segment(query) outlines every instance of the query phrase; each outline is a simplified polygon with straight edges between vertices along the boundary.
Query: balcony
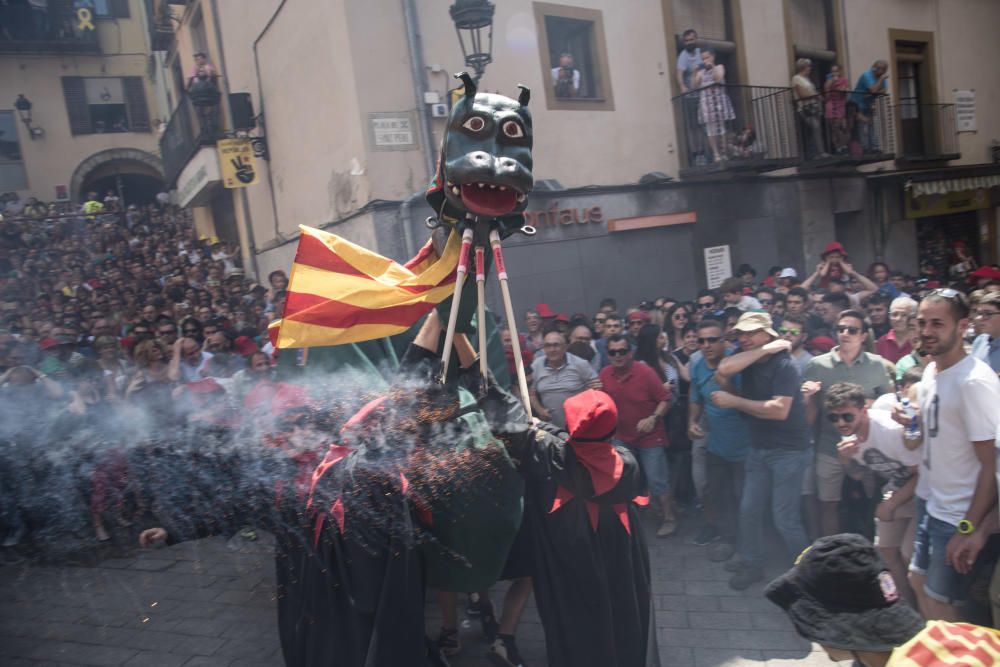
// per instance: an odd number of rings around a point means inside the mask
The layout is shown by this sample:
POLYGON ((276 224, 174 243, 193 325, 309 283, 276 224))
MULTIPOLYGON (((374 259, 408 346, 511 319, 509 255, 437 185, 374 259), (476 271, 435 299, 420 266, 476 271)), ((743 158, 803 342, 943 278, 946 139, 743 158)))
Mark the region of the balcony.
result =
POLYGON ((152 0, 145 0, 148 23, 148 29, 151 47, 152 51, 170 51, 175 42, 174 25, 170 6, 164 2, 156 2, 152 0))
POLYGON ((800 160, 800 144, 794 120, 792 92, 790 88, 715 84, 673 98, 674 114, 677 125, 682 164, 681 176, 716 174, 722 172, 775 170, 796 165, 800 160))
MULTIPOLYGON (((100 54, 100 48, 95 29, 81 29, 83 23, 73 8, 71 0, 49 0, 48 10, 35 10, 28 2, 0 5, 0 53, 35 54, 100 54)), ((88 23, 93 26, 96 20, 92 17, 88 23)))
POLYGON ((796 101, 796 121, 803 150, 802 168, 819 168, 835 166, 851 166, 894 159, 896 143, 893 107, 889 103, 890 96, 879 94, 845 93, 832 93, 796 101))
POLYGON ((924 104, 913 102, 905 102, 895 106, 895 112, 898 117, 900 144, 898 159, 904 162, 913 163, 929 161, 943 161, 959 159, 961 155, 959 147, 956 125, 954 104, 924 104))
POLYGON ((204 90, 200 96, 196 90, 185 94, 172 115, 160 140, 160 148, 164 169, 165 180, 169 183, 173 183, 184 167, 201 146, 213 146, 222 135, 219 100, 221 96, 216 86, 215 104, 208 104, 213 97, 204 90))

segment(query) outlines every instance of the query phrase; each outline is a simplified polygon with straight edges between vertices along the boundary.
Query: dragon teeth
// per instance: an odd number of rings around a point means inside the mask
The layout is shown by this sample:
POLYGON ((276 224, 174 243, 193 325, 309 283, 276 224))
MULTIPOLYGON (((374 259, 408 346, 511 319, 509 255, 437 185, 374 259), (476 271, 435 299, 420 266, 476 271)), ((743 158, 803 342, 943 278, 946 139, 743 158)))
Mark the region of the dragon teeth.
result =
POLYGON ((460 188, 456 186, 452 186, 452 188, 451 188, 454 195, 460 195, 460 188))
POLYGON ((499 190, 501 191, 505 191, 507 190, 506 186, 501 186, 503 185, 499 186, 499 190))
POLYGON ((517 201, 520 202, 524 202, 526 199, 526 195, 522 194, 521 194, 517 196, 517 201))
POLYGON ((489 187, 492 190, 496 190, 497 188, 497 186, 493 184, 490 184, 489 187))
POLYGON ((480 182, 480 183, 477 184, 479 189, 483 189, 485 186, 485 184, 480 182))

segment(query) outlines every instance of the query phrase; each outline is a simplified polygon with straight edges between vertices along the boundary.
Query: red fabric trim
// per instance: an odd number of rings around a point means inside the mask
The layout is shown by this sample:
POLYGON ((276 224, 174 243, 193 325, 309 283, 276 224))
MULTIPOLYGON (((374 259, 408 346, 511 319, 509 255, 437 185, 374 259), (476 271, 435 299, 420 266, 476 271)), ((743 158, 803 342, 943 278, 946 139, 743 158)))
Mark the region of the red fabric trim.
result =
POLYGON ((624 467, 624 462, 611 444, 607 442, 597 443, 577 443, 570 438, 569 444, 573 447, 574 453, 590 474, 596 497, 600 496, 614 488, 621 478, 624 467))

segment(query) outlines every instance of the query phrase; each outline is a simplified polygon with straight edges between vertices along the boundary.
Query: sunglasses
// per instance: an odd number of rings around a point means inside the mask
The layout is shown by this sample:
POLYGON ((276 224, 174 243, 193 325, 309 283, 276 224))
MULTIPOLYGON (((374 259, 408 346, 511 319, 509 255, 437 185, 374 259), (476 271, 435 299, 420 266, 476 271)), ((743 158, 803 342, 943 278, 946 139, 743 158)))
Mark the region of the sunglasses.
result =
POLYGON ((829 413, 826 418, 832 423, 837 423, 841 421, 849 424, 855 421, 855 415, 852 413, 829 413))
POLYGON ((614 357, 627 355, 630 351, 627 349, 609 349, 607 352, 609 356, 614 356, 614 357))
POLYGON ((196 329, 184 329, 182 333, 186 335, 194 335, 198 334, 198 330, 196 329))
POLYGON ((698 337, 697 341, 699 345, 710 344, 714 344, 722 340, 722 336, 714 336, 710 337, 698 337))
POLYGON ((836 329, 837 333, 846 333, 850 335, 856 335, 862 331, 859 327, 843 326, 838 326, 836 329))
POLYGON ((996 315, 1000 315, 1000 312, 996 311, 977 311, 974 316, 977 319, 983 319, 987 320, 996 315))
POLYGON ((759 303, 762 305, 770 305, 774 303, 774 299, 758 299, 759 303))
POLYGON ((698 304, 698 308, 703 310, 715 308, 715 303, 713 302, 711 303, 700 303, 698 304))
POLYGON ((802 331, 801 329, 796 329, 781 327, 778 332, 784 335, 786 334, 789 335, 796 336, 800 335, 802 331))

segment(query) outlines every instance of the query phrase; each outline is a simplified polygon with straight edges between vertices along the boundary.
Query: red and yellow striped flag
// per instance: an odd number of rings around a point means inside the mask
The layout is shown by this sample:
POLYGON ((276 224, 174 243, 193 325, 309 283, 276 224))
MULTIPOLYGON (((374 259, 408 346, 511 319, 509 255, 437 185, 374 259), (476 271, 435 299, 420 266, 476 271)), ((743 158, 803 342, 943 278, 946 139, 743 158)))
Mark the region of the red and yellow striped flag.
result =
POLYGON ((403 265, 352 243, 336 235, 300 225, 301 234, 290 277, 283 318, 269 325, 271 339, 276 348, 318 347, 365 341, 394 335, 405 331, 442 301, 453 294, 461 243, 459 236, 453 231, 439 259, 430 240, 413 259, 403 265))

